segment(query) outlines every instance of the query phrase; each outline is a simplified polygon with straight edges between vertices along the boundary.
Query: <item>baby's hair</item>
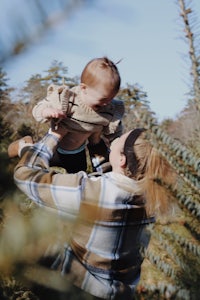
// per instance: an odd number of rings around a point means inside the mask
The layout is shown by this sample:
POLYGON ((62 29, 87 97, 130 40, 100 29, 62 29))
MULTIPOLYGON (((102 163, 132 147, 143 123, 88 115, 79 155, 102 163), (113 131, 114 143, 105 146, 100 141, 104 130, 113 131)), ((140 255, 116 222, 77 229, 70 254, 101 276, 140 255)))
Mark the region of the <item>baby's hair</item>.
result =
POLYGON ((121 81, 120 75, 117 67, 116 64, 106 57, 101 57, 103 58, 97 58, 93 59, 90 61, 88 63, 85 67, 81 75, 81 83, 83 83, 91 87, 95 87, 98 83, 103 83, 108 88, 112 90, 115 94, 119 91, 120 87, 121 81))
POLYGON ((116 66, 117 63, 118 65, 119 61, 116 63, 116 64, 109 59, 107 57, 103 57, 103 58, 98 59, 102 61, 101 62, 102 68, 107 67, 111 67, 109 68, 116 70, 114 71, 118 72, 118 70, 116 66))

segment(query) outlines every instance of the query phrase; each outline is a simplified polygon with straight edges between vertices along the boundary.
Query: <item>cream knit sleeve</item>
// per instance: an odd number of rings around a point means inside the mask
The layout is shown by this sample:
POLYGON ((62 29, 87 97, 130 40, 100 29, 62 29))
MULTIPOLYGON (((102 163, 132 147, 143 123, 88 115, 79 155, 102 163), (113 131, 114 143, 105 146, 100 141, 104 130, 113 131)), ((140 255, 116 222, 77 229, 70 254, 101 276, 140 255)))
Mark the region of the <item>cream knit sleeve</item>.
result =
POLYGON ((69 96, 70 90, 69 92, 69 87, 65 85, 60 86, 53 84, 51 84, 47 89, 47 97, 37 103, 33 108, 32 113, 36 121, 41 122, 45 122, 48 120, 44 118, 43 118, 42 114, 43 110, 50 107, 62 110, 64 112, 66 112, 68 108, 69 96))
POLYGON ((104 127, 103 132, 103 134, 109 142, 122 135, 123 130, 123 126, 122 121, 124 115, 125 109, 125 107, 123 101, 114 99, 113 101, 112 99, 113 111, 113 115, 111 120, 108 125, 109 126, 104 127))

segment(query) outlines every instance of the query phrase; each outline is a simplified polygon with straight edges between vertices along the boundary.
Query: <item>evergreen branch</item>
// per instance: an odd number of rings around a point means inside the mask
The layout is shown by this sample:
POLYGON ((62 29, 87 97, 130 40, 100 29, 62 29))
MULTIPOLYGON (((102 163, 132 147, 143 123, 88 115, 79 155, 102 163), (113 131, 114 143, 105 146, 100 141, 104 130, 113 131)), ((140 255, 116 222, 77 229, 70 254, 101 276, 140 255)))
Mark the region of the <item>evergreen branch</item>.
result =
POLYGON ((200 245, 198 245, 196 241, 193 238, 192 240, 185 237, 179 234, 174 230, 172 230, 169 226, 168 228, 167 226, 163 228, 163 233, 169 235, 174 240, 178 243, 179 243, 182 248, 186 250, 184 250, 185 252, 189 251, 194 255, 200 257, 200 245))
POLYGON ((195 191, 187 186, 181 186, 177 188, 176 186, 171 185, 167 184, 160 179, 158 178, 155 179, 155 180, 157 184, 163 187, 170 192, 171 195, 177 200, 180 207, 186 209, 188 213, 194 217, 194 216, 198 219, 200 219, 200 211, 199 194, 195 193, 195 191))
POLYGON ((193 256, 186 251, 182 251, 182 247, 179 243, 175 243, 173 238, 169 234, 165 235, 162 230, 161 231, 158 227, 152 231, 152 236, 153 236, 158 240, 160 245, 165 249, 170 256, 173 261, 183 270, 183 274, 182 279, 191 284, 192 284, 197 281, 200 275, 199 270, 200 265, 196 259, 197 258, 193 256), (191 270, 191 265, 193 265, 193 267, 191 270))
POLYGON ((187 216, 187 218, 184 224, 185 226, 198 241, 200 240, 200 230, 199 221, 195 219, 195 218, 191 216, 187 216))
POLYGON ((152 144, 169 163, 183 179, 189 186, 191 186, 198 194, 200 189, 200 158, 195 157, 195 155, 184 146, 180 143, 176 141, 164 132, 157 124, 154 118, 148 113, 144 113, 144 111, 138 110, 133 112, 139 122, 140 122, 141 126, 147 129, 150 129, 151 133, 149 139, 152 144))
POLYGON ((177 279, 183 276, 183 271, 176 265, 171 261, 166 261, 166 259, 160 256, 160 252, 156 252, 151 249, 152 250, 147 249, 146 254, 146 256, 150 262, 154 265, 166 275, 172 278, 173 279, 177 279))
POLYGON ((185 28, 185 35, 187 42, 188 40, 189 48, 189 55, 192 65, 191 76, 192 74, 193 80, 193 86, 194 94, 195 96, 193 100, 196 107, 199 112, 200 110, 200 100, 199 102, 200 96, 200 89, 199 70, 198 71, 199 65, 198 58, 196 55, 196 51, 195 47, 194 42, 195 41, 193 32, 191 31, 190 20, 189 16, 192 12, 192 8, 186 8, 185 1, 183 0, 179 0, 180 11, 181 9, 180 15, 183 19, 184 24, 185 28))
POLYGON ((196 216, 199 220, 200 218, 200 205, 199 201, 195 200, 193 196, 194 195, 186 195, 181 192, 183 191, 179 191, 178 193, 177 191, 176 197, 180 203, 181 204, 185 206, 193 216, 196 216))
POLYGON ((191 300, 191 295, 190 291, 186 289, 182 286, 173 284, 166 284, 162 282, 158 282, 157 284, 149 284, 145 281, 144 286, 140 282, 137 288, 136 295, 139 294, 140 299, 136 297, 136 300, 143 299, 143 300, 156 299, 175 299, 187 300, 191 300), (156 295, 158 296, 155 298, 155 294, 156 295))

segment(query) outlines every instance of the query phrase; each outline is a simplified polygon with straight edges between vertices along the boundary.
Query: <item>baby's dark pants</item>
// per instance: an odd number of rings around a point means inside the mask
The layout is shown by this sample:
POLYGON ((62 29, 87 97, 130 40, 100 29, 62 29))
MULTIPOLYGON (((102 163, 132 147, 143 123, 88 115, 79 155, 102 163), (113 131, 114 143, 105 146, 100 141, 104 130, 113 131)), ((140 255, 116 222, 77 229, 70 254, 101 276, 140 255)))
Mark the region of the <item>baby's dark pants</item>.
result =
POLYGON ((87 167, 86 153, 85 148, 84 150, 78 153, 74 154, 62 154, 57 151, 56 150, 50 162, 50 166, 62 167, 63 168, 68 172, 66 173, 75 173, 81 171, 86 171, 87 167))

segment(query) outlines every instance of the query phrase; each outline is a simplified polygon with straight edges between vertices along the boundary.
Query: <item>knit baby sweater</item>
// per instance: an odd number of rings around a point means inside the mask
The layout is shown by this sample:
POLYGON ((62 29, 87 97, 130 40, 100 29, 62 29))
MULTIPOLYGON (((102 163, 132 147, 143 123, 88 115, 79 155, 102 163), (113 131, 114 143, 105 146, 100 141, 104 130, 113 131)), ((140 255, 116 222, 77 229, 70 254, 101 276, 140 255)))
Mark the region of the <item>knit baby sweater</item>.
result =
POLYGON ((87 106, 81 101, 80 92, 80 86, 76 86, 70 89, 66 86, 60 86, 52 84, 48 87, 47 92, 47 97, 37 103, 32 112, 35 119, 40 122, 44 122, 48 120, 42 117, 42 113, 43 109, 50 107, 56 108, 61 110, 66 113, 66 118, 62 120, 62 124, 64 124, 70 132, 75 132, 91 133, 91 135, 94 133, 98 133, 102 134, 110 141, 117 137, 121 135, 122 131, 122 125, 121 121, 124 113, 124 104, 122 101, 113 99, 108 105, 101 107, 96 111, 91 108, 87 106))

